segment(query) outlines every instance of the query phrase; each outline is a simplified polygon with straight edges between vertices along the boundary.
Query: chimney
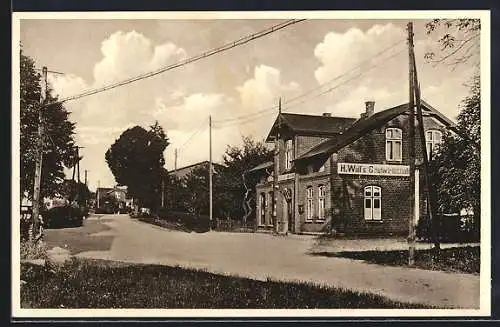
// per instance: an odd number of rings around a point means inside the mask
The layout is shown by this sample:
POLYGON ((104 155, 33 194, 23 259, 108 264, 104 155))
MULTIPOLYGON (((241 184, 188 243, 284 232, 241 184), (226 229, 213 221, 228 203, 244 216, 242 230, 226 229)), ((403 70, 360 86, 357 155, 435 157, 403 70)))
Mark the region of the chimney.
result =
POLYGON ((327 112, 326 112, 321 115, 324 117, 330 117, 333 115, 331 113, 327 112))
POLYGON ((366 109, 364 117, 368 118, 369 117, 374 114, 374 110, 375 102, 373 101, 366 101, 365 103, 366 109))

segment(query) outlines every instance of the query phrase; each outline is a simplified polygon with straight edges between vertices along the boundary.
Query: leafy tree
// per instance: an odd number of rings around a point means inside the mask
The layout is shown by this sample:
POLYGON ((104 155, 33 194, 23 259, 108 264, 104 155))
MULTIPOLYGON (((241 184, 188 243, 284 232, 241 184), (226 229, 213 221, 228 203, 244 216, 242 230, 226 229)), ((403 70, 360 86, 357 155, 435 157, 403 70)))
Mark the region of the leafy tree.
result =
POLYGON ((243 145, 240 147, 235 147, 228 145, 223 158, 223 163, 226 168, 220 170, 215 179, 216 205, 218 212, 228 215, 234 219, 241 219, 245 222, 254 210, 255 204, 255 187, 258 181, 257 177, 251 174, 245 174, 248 170, 266 161, 272 160, 273 152, 265 146, 264 142, 255 141, 250 137, 243 136, 243 145))
POLYGON ((432 161, 438 196, 438 211, 443 212, 458 212, 463 209, 474 211, 474 226, 478 232, 480 228, 480 169, 481 165, 480 148, 480 78, 475 76, 470 86, 470 94, 463 100, 460 113, 457 122, 457 133, 448 133, 444 136, 444 140, 442 145, 432 161))
POLYGON ((438 40, 440 47, 440 53, 430 52, 425 53, 425 57, 428 61, 436 63, 444 63, 455 67, 461 64, 472 61, 476 66, 479 62, 480 32, 481 27, 481 23, 479 19, 434 19, 426 24, 427 35, 443 32, 442 36, 438 40))
POLYGON ((191 171, 184 179, 182 184, 185 190, 184 193, 184 204, 186 211, 194 214, 209 215, 209 172, 207 167, 200 166, 191 171))
POLYGON ((130 195, 138 200, 141 205, 150 208, 155 209, 160 206, 162 186, 162 180, 166 174, 163 167, 165 163, 163 152, 169 143, 166 135, 161 126, 157 122, 147 130, 139 126, 132 127, 123 132, 107 151, 105 155, 106 161, 118 184, 127 186, 130 195))
POLYGON ((91 197, 91 193, 87 186, 83 183, 72 180, 66 180, 60 184, 59 189, 59 193, 70 202, 76 201, 80 205, 84 205, 91 197))
MULTIPOLYGON (((29 57, 24 55, 21 49, 20 58, 20 184, 21 194, 26 194, 32 199, 38 135, 38 114, 40 107, 40 94, 41 90, 40 83, 41 77, 35 68, 35 62, 29 57)), ((64 166, 71 168, 73 151, 75 144, 73 136, 75 125, 69 119, 69 113, 62 104, 54 104, 44 108, 42 112, 42 119, 44 128, 43 151, 43 159, 41 179, 41 197, 48 197, 54 195, 65 176, 64 171, 64 166)), ((46 104, 55 103, 58 99, 54 96, 49 88, 47 93, 46 104)))

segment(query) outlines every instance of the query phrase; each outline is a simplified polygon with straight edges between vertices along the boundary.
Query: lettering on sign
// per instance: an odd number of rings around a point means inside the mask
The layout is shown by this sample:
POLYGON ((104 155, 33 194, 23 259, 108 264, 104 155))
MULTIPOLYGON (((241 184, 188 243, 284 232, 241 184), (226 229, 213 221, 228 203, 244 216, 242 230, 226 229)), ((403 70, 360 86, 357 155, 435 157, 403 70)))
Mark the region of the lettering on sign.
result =
MULTIPOLYGON (((282 181, 286 180, 293 179, 295 175, 294 173, 288 173, 290 174, 286 174, 278 175, 278 181, 282 181)), ((267 178, 268 183, 269 181, 270 183, 273 179, 273 177, 272 175, 267 178)))
POLYGON ((338 163, 338 174, 364 175, 389 176, 409 176, 409 166, 405 165, 396 165, 374 164, 346 163, 338 163))

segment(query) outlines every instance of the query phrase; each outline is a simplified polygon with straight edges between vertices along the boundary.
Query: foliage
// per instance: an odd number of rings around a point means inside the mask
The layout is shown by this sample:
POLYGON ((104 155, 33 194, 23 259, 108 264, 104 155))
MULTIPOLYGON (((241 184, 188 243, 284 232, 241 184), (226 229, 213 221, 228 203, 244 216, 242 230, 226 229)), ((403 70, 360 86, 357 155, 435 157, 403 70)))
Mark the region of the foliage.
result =
POLYGON ((207 215, 209 214, 209 174, 208 167, 201 166, 196 168, 187 175, 184 179, 182 183, 189 195, 185 197, 185 203, 184 203, 186 211, 193 214, 200 215, 200 214, 207 215))
MULTIPOLYGON (((71 167, 75 143, 73 138, 75 125, 69 119, 69 113, 62 104, 55 104, 44 108, 42 112, 42 119, 44 128, 43 153, 43 160, 41 180, 41 197, 49 197, 54 195, 65 176, 64 171, 64 166, 71 167)), ((41 88, 40 83, 41 75, 35 71, 35 63, 32 59, 24 55, 21 49, 20 58, 20 187, 21 194, 27 194, 31 200, 32 196, 37 148, 38 113, 40 106, 40 96, 41 88)), ((53 103, 57 101, 57 97, 53 96, 49 87, 47 94, 46 103, 53 103)))
POLYGON ((47 250, 45 245, 41 242, 35 242, 37 243, 26 241, 22 241, 20 244, 20 259, 23 260, 47 259, 47 250))
POLYGON ((60 184, 58 189, 59 193, 71 203, 75 201, 80 205, 84 205, 87 200, 91 199, 91 193, 87 186, 83 183, 72 180, 66 180, 60 184))
POLYGON ((218 275, 202 271, 155 265, 135 265, 113 262, 78 260, 76 259, 57 269, 26 264, 21 264, 21 279, 26 282, 21 288, 20 295, 22 308, 159 308, 209 308, 213 309, 242 308, 365 308, 424 308, 429 306, 395 302, 379 295, 352 291, 336 288, 321 287, 305 283, 290 283, 274 281, 260 281, 244 278, 218 275))
POLYGON ((264 142, 255 141, 250 137, 242 137, 243 144, 241 147, 227 146, 226 150, 223 156, 223 163, 226 168, 219 170, 216 176, 214 184, 214 188, 217 195, 215 205, 219 213, 224 217, 228 216, 236 220, 242 219, 245 221, 251 214, 255 207, 255 187, 258 181, 257 175, 245 173, 250 169, 264 162, 272 160, 273 152, 265 146, 264 142))
POLYGON ((437 190, 438 200, 438 210, 443 213, 457 213, 463 209, 474 212, 475 220, 475 227, 479 232, 480 211, 481 167, 480 144, 480 80, 477 75, 470 86, 470 93, 462 103, 461 110, 457 120, 456 133, 447 133, 444 138, 443 143, 431 163, 434 184, 437 190))
POLYGON ((438 40, 440 47, 441 53, 438 57, 435 52, 427 52, 424 57, 429 61, 437 63, 443 63, 455 66, 471 61, 477 65, 479 60, 480 35, 481 23, 479 19, 434 19, 426 24, 427 35, 443 32, 443 34, 438 40))
POLYGON ((161 188, 162 180, 166 174, 163 167, 165 163, 163 153, 169 143, 166 135, 161 126, 157 122, 147 130, 139 126, 132 127, 123 132, 107 151, 105 157, 108 165, 115 178, 116 182, 120 185, 126 185, 128 188, 128 194, 139 201, 142 206, 152 208, 159 207, 161 199, 161 188))

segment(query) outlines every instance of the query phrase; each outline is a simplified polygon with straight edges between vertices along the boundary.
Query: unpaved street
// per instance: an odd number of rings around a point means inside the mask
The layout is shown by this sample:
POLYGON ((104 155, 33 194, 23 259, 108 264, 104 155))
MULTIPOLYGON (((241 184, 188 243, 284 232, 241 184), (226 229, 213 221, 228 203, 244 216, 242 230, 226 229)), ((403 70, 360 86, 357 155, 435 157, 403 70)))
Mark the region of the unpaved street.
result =
MULTIPOLYGON (((113 237, 109 246, 77 253, 77 257, 114 260, 139 263, 145 263, 205 269, 212 272, 235 275, 263 280, 268 278, 287 281, 304 281, 368 292, 375 292, 399 301, 424 303, 440 307, 479 308, 479 276, 474 275, 375 265, 343 258, 328 258, 308 255, 316 240, 312 237, 292 235, 287 237, 281 237, 258 233, 226 233, 222 232, 190 233, 168 230, 131 219, 126 215, 106 215, 101 218, 95 217, 89 219, 99 220, 109 228, 87 236, 91 244, 93 238, 98 239, 113 237)), ((48 238, 57 238, 58 231, 53 231, 48 238)))

